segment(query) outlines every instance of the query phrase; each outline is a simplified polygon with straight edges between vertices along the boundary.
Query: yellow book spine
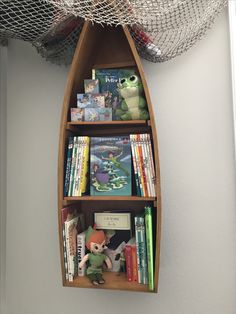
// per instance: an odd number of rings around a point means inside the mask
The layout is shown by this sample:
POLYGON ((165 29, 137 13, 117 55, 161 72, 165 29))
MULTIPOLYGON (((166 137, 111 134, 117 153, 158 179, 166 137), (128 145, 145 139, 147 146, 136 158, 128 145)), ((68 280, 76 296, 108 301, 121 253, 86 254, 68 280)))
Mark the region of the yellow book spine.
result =
POLYGON ((86 191, 87 184, 88 178, 88 170, 89 152, 89 137, 84 137, 84 146, 82 159, 82 163, 81 180, 81 193, 85 193, 86 191))

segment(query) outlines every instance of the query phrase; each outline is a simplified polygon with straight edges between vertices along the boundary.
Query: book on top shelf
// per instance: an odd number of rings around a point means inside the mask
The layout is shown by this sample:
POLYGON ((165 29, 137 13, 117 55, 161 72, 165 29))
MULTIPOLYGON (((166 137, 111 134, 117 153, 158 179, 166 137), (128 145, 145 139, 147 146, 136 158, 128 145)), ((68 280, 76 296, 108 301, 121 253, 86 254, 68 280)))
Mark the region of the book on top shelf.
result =
POLYGON ((90 108, 94 107, 93 106, 93 104, 92 95, 87 93, 88 94, 84 93, 78 93, 77 96, 77 107, 81 109, 90 108))
POLYGON ((84 121, 90 122, 101 121, 112 121, 112 109, 110 108, 88 108, 84 109, 84 121))
POLYGON ((96 94, 100 93, 99 92, 99 83, 98 79, 85 79, 84 82, 84 87, 85 93, 96 94))
POLYGON ((72 123, 74 121, 83 121, 84 119, 84 109, 78 108, 71 108, 71 119, 72 123))
POLYGON ((90 156, 90 195, 109 196, 131 196, 132 192, 131 177, 131 155, 130 142, 129 137, 91 137, 90 156))

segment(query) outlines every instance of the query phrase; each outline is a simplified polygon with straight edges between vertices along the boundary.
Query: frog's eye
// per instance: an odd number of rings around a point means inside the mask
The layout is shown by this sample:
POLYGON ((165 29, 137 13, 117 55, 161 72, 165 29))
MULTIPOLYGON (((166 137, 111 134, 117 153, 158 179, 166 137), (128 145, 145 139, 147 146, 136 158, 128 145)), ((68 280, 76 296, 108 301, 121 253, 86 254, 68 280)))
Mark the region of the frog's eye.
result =
POLYGON ((129 80, 133 83, 136 83, 138 81, 138 77, 135 75, 131 75, 133 76, 130 76, 129 80))
POLYGON ((126 78, 122 78, 120 81, 121 84, 125 83, 127 80, 126 78))

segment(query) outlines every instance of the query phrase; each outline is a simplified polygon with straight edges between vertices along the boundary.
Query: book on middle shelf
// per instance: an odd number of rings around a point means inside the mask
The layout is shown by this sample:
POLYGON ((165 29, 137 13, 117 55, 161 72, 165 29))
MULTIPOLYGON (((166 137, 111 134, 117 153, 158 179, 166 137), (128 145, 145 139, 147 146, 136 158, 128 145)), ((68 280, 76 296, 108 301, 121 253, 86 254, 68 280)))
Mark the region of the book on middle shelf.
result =
POLYGON ((132 192, 131 167, 131 154, 130 141, 128 136, 122 137, 91 137, 90 156, 90 195, 109 196, 131 196, 132 192))

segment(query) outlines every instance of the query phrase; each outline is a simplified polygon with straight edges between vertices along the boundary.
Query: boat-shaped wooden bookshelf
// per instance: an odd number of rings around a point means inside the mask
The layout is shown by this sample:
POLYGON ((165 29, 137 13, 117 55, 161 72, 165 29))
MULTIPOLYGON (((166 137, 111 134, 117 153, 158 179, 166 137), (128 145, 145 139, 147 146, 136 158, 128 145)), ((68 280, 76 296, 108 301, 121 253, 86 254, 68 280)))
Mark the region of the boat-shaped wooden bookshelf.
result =
POLYGON ((85 21, 74 56, 69 74, 65 93, 61 119, 59 145, 58 184, 58 212, 60 245, 62 276, 63 286, 72 287, 123 290, 127 290, 140 292, 157 292, 158 288, 158 282, 160 251, 161 223, 161 209, 160 176, 157 135, 154 118, 154 113, 150 97, 141 62, 132 38, 127 27, 114 27, 98 25, 85 21), (153 210, 154 266, 154 289, 150 291, 147 285, 127 281, 126 275, 109 272, 104 272, 105 284, 97 286, 92 285, 87 277, 76 277, 71 283, 66 279, 64 257, 62 223, 63 225, 61 212, 64 207, 71 204, 76 205, 79 211, 86 214, 86 226, 93 224, 92 215, 87 214, 92 210, 102 211, 125 210, 133 211, 135 215, 143 213, 145 206, 151 206, 153 210), (65 165, 67 156, 68 138, 72 136, 112 136, 137 134, 146 133, 150 134, 154 159, 156 176, 156 197, 145 197, 137 196, 134 188, 131 196, 94 196, 90 195, 76 196, 64 196, 65 165), (70 115, 70 107, 76 107, 77 97, 77 93, 84 93, 84 78, 91 78, 92 69, 105 69, 119 68, 133 68, 137 74, 141 79, 148 108, 150 118, 146 120, 114 121, 105 121, 89 122, 81 121, 71 122, 70 115))

